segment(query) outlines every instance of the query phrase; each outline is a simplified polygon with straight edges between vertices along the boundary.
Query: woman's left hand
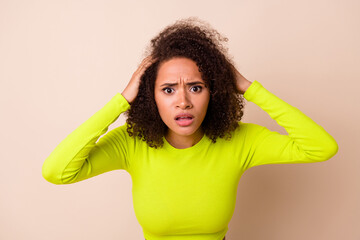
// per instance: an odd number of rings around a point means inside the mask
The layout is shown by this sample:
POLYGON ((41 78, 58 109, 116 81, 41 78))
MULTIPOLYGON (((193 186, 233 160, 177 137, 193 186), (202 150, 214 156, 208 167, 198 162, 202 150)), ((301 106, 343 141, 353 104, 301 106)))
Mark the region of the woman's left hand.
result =
POLYGON ((240 73, 233 65, 231 65, 234 70, 234 71, 236 75, 236 86, 237 90, 240 94, 244 94, 248 88, 252 83, 252 82, 248 80, 242 75, 240 73))

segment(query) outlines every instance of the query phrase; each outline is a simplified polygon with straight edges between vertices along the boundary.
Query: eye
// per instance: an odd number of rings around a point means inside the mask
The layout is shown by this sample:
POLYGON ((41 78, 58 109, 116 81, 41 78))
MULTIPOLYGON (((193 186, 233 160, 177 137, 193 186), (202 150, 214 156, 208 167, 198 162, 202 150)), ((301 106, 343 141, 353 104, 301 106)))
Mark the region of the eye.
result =
POLYGON ((201 92, 202 88, 201 86, 194 86, 190 89, 195 89, 195 92, 201 92))
POLYGON ((161 90, 166 93, 167 94, 173 93, 170 91, 173 91, 173 89, 168 87, 164 88, 161 90))

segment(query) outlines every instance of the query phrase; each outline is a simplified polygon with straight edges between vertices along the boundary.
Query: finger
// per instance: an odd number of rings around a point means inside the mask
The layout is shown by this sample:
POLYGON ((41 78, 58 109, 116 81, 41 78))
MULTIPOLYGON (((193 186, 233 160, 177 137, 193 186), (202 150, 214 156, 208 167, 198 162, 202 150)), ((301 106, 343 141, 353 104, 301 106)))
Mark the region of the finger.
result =
POLYGON ((152 59, 147 59, 143 64, 143 66, 148 66, 152 64, 153 63, 152 59))
POLYGON ((146 57, 145 57, 142 62, 145 63, 145 62, 149 62, 153 59, 151 55, 150 55, 146 57))
POLYGON ((141 68, 148 64, 150 61, 151 63, 151 56, 147 56, 149 57, 144 58, 141 63, 139 67, 141 68))
POLYGON ((144 59, 143 60, 140 66, 140 69, 141 71, 148 67, 153 63, 154 63, 156 59, 154 58, 150 55, 151 56, 149 56, 144 59))

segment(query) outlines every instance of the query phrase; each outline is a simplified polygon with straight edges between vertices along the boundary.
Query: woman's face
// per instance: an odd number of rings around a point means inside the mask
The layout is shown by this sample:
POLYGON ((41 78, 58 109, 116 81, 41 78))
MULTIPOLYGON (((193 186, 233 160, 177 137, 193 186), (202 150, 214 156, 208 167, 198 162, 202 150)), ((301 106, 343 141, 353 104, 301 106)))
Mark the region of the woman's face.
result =
POLYGON ((203 80, 196 64, 193 60, 182 57, 176 57, 164 62, 160 65, 155 83, 154 94, 159 113, 163 121, 168 126, 168 131, 167 135, 173 136, 196 136, 202 133, 201 124, 205 117, 210 97, 210 93, 203 80), (177 116, 180 114, 187 114, 189 115, 177 116))

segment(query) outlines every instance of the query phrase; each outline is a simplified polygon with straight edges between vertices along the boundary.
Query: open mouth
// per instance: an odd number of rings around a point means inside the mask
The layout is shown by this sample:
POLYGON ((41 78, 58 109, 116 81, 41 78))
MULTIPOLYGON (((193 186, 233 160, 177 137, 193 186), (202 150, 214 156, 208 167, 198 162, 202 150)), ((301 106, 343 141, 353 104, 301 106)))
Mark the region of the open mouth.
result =
POLYGON ((194 118, 190 117, 179 117, 175 118, 175 120, 178 125, 182 127, 188 126, 192 124, 194 120, 194 118))
POLYGON ((194 119, 191 117, 178 117, 174 120, 181 121, 194 119))

